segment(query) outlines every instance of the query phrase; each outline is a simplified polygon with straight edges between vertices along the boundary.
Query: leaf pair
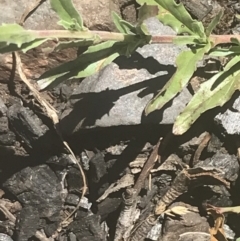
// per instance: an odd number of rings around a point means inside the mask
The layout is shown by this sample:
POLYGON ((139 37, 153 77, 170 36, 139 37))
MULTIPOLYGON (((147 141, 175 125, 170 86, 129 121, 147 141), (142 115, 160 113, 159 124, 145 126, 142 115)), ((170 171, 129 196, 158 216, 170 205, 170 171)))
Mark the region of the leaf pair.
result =
POLYGON ((43 39, 39 38, 32 32, 24 29, 24 28, 17 24, 3 24, 0 28, 0 53, 5 53, 20 50, 20 48, 23 52, 27 52, 30 49, 34 48, 40 45, 49 39, 43 39))
MULTIPOLYGON (((128 56, 140 46, 142 46, 151 40, 151 36, 145 35, 142 30, 142 26, 135 27, 126 21, 122 20, 115 12, 112 15, 114 23, 119 31, 124 34, 125 38, 123 42, 108 41, 89 47, 83 54, 71 62, 65 63, 55 68, 48 71, 41 76, 38 82, 40 89, 44 89, 53 87, 57 85, 61 82, 67 79, 87 77, 99 71, 120 55, 124 55, 128 56)), ((71 25, 72 26, 75 22, 79 23, 73 27, 80 31, 85 30, 82 24, 82 20, 79 14, 73 11, 72 5, 70 8, 66 3, 71 1, 61 0, 51 0, 52 7, 58 14, 61 19, 60 24, 67 28, 71 25)), ((91 44, 91 40, 86 41, 80 40, 70 41, 59 44, 56 49, 68 48, 73 46, 77 47, 91 44)))
POLYGON ((192 19, 189 13, 187 12, 182 3, 178 4, 173 0, 137 0, 137 1, 140 5, 144 5, 144 4, 152 6, 157 6, 158 8, 158 12, 157 16, 160 21, 164 24, 171 27, 177 34, 181 34, 186 33, 190 35, 195 35, 201 37, 205 37, 204 27, 203 27, 202 23, 192 19))
POLYGON ((63 26, 65 29, 72 30, 84 31, 87 30, 83 25, 83 21, 82 18, 70 0, 50 0, 51 5, 52 9, 56 12, 61 20, 58 23, 58 24, 63 26))
MULTIPOLYGON (((25 52, 40 45, 50 38, 42 38, 40 37, 32 31, 26 30, 18 24, 3 24, 0 28, 0 53, 5 53, 13 51, 21 50, 25 52)), ((51 6, 56 12, 60 18, 59 24, 69 30, 73 30, 84 31, 87 29, 83 26, 83 22, 81 17, 74 7, 71 1, 63 0, 51 0, 51 6)))
MULTIPOLYGON (((203 58, 204 54, 208 52, 211 47, 210 43, 207 43, 202 47, 195 48, 191 50, 180 53, 176 61, 177 69, 175 73, 172 77, 154 99, 150 101, 145 110, 145 113, 148 114, 155 110, 160 109, 173 98, 186 86, 193 74, 196 69, 197 62, 203 58)), ((203 39, 207 42, 206 37, 202 23, 192 19, 188 12, 186 10, 181 3, 177 4, 174 0, 157 0, 153 1, 145 0, 138 0, 138 3, 142 4, 144 3, 157 5, 159 9, 158 18, 162 23, 169 26, 175 30, 177 34, 187 33, 189 35, 185 37, 183 42, 178 42, 181 44, 192 43, 196 43, 196 39, 203 39)))
POLYGON ((57 85, 67 79, 77 78, 81 78, 89 76, 97 72, 104 67, 110 63, 116 58, 127 50, 127 45, 122 44, 114 41, 109 41, 89 47, 87 51, 86 51, 74 60, 63 64, 57 67, 46 72, 42 75, 38 81, 38 83, 41 89, 51 88, 57 85))
MULTIPOLYGON (((162 23, 171 27, 175 30, 177 34, 188 34, 187 36, 175 39, 174 43, 179 44, 191 44, 191 49, 187 51, 184 51, 178 55, 176 62, 177 69, 175 73, 158 94, 150 101, 146 107, 145 112, 146 115, 158 109, 162 108, 182 90, 187 85, 195 71, 197 64, 212 47, 212 44, 209 38, 210 34, 217 24, 223 13, 222 11, 217 14, 205 31, 202 23, 192 19, 191 17, 182 4, 183 3, 178 4, 173 0, 138 0, 138 3, 142 4, 144 3, 158 6, 159 11, 157 16, 162 23)), ((202 85, 200 90, 195 95, 183 112, 183 113, 178 116, 173 128, 173 134, 180 135, 187 131, 200 115, 207 110, 223 104, 229 99, 236 89, 236 80, 238 77, 238 73, 228 78, 221 84, 213 90, 211 88, 215 81, 217 80, 218 76, 208 81, 202 85), (227 89, 228 83, 232 86, 228 89, 227 89)), ((226 76, 224 71, 221 76, 226 76)))
POLYGON ((236 56, 227 64, 223 71, 220 72, 207 81, 201 85, 198 91, 193 97, 185 109, 177 118, 173 128, 173 133, 178 135, 184 133, 195 121, 201 114, 208 110, 224 104, 229 100, 236 90, 240 90, 240 56, 236 56))

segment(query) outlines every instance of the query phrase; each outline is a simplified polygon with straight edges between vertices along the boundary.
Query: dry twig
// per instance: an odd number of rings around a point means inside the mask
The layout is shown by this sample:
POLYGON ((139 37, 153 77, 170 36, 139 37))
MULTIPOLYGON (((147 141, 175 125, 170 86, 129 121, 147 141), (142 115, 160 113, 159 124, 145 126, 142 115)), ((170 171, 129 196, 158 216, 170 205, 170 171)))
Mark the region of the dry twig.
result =
POLYGON ((46 1, 47 0, 36 0, 36 1, 33 6, 31 6, 23 13, 19 22, 20 25, 23 25, 27 18, 39 7, 42 3, 46 1))
POLYGON ((201 156, 202 152, 207 145, 210 139, 211 139, 211 135, 208 133, 206 133, 203 139, 195 152, 193 159, 193 166, 196 165, 199 160, 200 156, 201 156))
POLYGON ((135 182, 134 188, 136 191, 136 195, 138 195, 142 187, 145 180, 149 174, 151 170, 155 164, 159 157, 158 152, 160 144, 160 142, 162 138, 160 138, 153 150, 149 158, 145 164, 138 178, 136 184, 135 182))
POLYGON ((53 122, 55 129, 57 133, 64 145, 72 156, 73 157, 73 161, 78 167, 82 176, 83 182, 83 188, 81 197, 77 206, 76 207, 60 225, 65 226, 70 217, 77 211, 81 204, 81 200, 85 194, 87 189, 87 186, 86 177, 82 168, 76 157, 66 141, 64 141, 64 140, 61 133, 58 128, 59 119, 58 118, 57 111, 42 97, 40 93, 30 82, 27 78, 23 71, 22 63, 19 54, 15 52, 16 61, 16 65, 19 75, 21 79, 28 87, 37 101, 39 102, 46 112, 48 116, 53 122))
MULTIPOLYGON (((59 119, 56 110, 42 97, 40 93, 29 81, 24 73, 20 56, 17 52, 13 52, 13 57, 15 57, 16 61, 16 67, 18 72, 21 79, 27 86, 32 93, 36 100, 39 102, 46 112, 48 117, 51 119, 54 125, 56 131, 62 142, 72 156, 73 157, 73 161, 78 167, 80 171, 83 181, 83 185, 81 199, 80 197, 79 202, 75 209, 62 221, 61 226, 64 226, 69 223, 68 221, 72 216, 79 208, 81 204, 81 201, 86 192, 87 188, 87 184, 86 177, 84 173, 83 169, 77 159, 73 152, 66 141, 65 142, 63 138, 61 132, 58 128, 59 119)), ((25 11, 25 12, 21 17, 19 24, 23 25, 26 19, 46 0, 36 0, 34 6, 25 11)))
POLYGON ((158 218, 155 214, 148 217, 148 219, 143 222, 133 229, 133 224, 136 220, 135 216, 137 204, 137 197, 142 188, 145 181, 156 162, 160 157, 158 153, 160 146, 161 141, 161 149, 163 151, 171 139, 172 136, 171 133, 166 136, 162 142, 160 138, 153 150, 150 156, 146 162, 133 188, 127 189, 125 193, 123 207, 119 217, 116 229, 116 233, 114 241, 118 241, 129 238, 131 235, 131 240, 142 240, 146 238, 148 232, 151 228, 156 222, 158 218))
POLYGON ((6 205, 6 201, 0 200, 0 209, 5 216, 6 216, 14 225, 16 221, 16 217, 7 209, 6 205))

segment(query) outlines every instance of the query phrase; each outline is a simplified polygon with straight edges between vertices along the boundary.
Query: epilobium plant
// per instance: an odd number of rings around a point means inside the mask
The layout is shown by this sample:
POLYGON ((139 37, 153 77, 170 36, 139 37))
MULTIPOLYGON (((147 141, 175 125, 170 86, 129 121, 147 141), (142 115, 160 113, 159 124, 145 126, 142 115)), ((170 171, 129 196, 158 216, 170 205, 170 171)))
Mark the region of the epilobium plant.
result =
POLYGON ((39 79, 38 82, 40 89, 44 89, 52 87, 67 79, 80 78, 89 76, 97 72, 110 63, 120 55, 130 56, 138 47, 153 43, 170 43, 184 45, 188 45, 189 49, 181 52, 176 59, 176 72, 157 95, 148 103, 145 109, 146 115, 156 110, 161 108, 172 99, 188 84, 196 69, 198 61, 202 60, 204 55, 208 54, 212 56, 232 56, 231 60, 227 63, 224 69, 202 84, 184 110, 177 118, 173 128, 173 134, 180 135, 187 131, 202 113, 217 106, 221 106, 229 100, 235 91, 240 89, 240 47, 239 36, 223 35, 211 35, 212 31, 215 27, 224 13, 220 11, 206 29, 203 24, 197 20, 193 20, 182 4, 178 4, 173 0, 136 0, 141 6, 139 13, 139 23, 135 26, 122 19, 115 13, 112 14, 114 24, 119 31, 118 33, 97 31, 91 31, 83 26, 83 21, 81 16, 75 8, 70 0, 50 0, 51 6, 58 15, 60 19, 58 23, 66 30, 27 30, 16 24, 5 24, 0 27, 0 53, 4 53, 8 52, 21 50, 25 52, 40 45, 46 41, 53 39, 58 39, 58 43, 53 51, 59 50, 65 48, 88 46, 87 50, 75 59, 65 63, 44 73, 39 79), (151 16, 156 16, 162 23, 171 27, 177 34, 177 36, 151 36, 143 22, 147 18, 151 16), (221 47, 221 43, 231 43, 232 47, 226 48, 221 47))

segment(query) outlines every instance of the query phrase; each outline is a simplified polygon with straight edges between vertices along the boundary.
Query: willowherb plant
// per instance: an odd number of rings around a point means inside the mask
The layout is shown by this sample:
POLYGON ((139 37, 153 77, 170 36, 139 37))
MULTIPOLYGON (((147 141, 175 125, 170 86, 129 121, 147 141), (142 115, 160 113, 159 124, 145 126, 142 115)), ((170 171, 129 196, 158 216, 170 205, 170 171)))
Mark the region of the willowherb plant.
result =
POLYGON ((119 31, 118 33, 97 31, 91 31, 83 26, 83 21, 81 16, 75 8, 70 0, 50 0, 51 6, 58 15, 60 19, 58 23, 66 30, 27 30, 16 24, 5 24, 0 27, 0 53, 4 53, 21 50, 24 52, 37 47, 46 41, 53 39, 58 39, 58 43, 52 51, 66 48, 86 46, 88 47, 86 51, 75 59, 65 63, 44 73, 38 80, 38 84, 41 90, 52 87, 67 79, 80 78, 89 76, 97 72, 110 63, 120 55, 130 56, 138 47, 153 43, 171 43, 181 45, 188 45, 189 49, 181 52, 176 59, 176 71, 172 77, 160 91, 147 105, 145 109, 146 115, 156 110, 161 108, 178 94, 189 82, 197 67, 197 63, 207 54, 211 56, 232 56, 231 60, 227 63, 224 69, 202 84, 181 114, 177 118, 173 128, 173 134, 180 135, 187 131, 203 112, 218 106, 221 106, 229 100, 235 91, 240 90, 240 83, 239 79, 240 75, 240 47, 239 36, 224 35, 222 36, 211 35, 212 31, 219 21, 224 12, 219 12, 206 29, 202 23, 193 19, 181 3, 177 4, 174 0, 135 0, 142 6, 139 10, 139 20, 136 26, 122 19, 115 13, 112 14, 114 24, 119 31), (171 27, 177 34, 177 36, 151 36, 148 31, 143 21, 150 16, 156 16, 162 23, 171 27), (231 43, 231 47, 227 48, 220 47, 222 43, 231 43))

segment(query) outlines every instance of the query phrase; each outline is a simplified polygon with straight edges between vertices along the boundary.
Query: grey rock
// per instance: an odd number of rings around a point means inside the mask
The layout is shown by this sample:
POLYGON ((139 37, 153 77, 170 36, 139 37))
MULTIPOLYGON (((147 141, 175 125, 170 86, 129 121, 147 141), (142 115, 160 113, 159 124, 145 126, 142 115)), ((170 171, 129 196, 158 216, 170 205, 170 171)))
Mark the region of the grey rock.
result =
POLYGON ((48 129, 41 121, 33 112, 33 111, 28 108, 25 108, 19 105, 15 104, 10 107, 8 113, 9 122, 11 123, 15 132, 26 144, 28 147, 33 148, 33 142, 35 141, 45 134, 48 130, 48 129))
POLYGON ((160 236, 162 229, 162 224, 160 223, 156 223, 158 224, 155 224, 149 233, 148 232, 147 238, 155 241, 158 240, 159 235, 160 236))
MULTIPOLYGON (((81 1, 73 0, 74 5, 76 9, 80 12, 84 20, 84 24, 88 27, 92 29, 98 27, 102 29, 112 29, 113 24, 111 17, 111 11, 115 10, 115 11, 119 12, 119 6, 106 0, 99 1, 91 0, 83 0, 81 1)), ((44 1, 31 15, 26 21, 24 25, 27 29, 58 29, 62 28, 57 23, 59 19, 56 13, 52 10, 50 5, 50 1, 44 1)), ((0 1, 0 9, 3 10, 0 16, 0 24, 5 23, 12 23, 20 21, 22 15, 30 8, 34 6, 34 2, 30 3, 24 0, 17 0, 19 1, 11 0, 6 1, 2 0, 4 1, 0 1)))
POLYGON ((238 97, 234 102, 231 109, 227 109, 224 113, 219 113, 214 119, 217 125, 221 126, 223 128, 224 132, 228 134, 229 135, 240 135, 240 96, 238 96, 238 97))
POLYGON ((230 240, 234 240, 236 235, 234 231, 226 224, 224 224, 223 227, 224 232, 227 239, 230 240))
MULTIPOLYGON (((197 208, 181 202, 175 202, 177 203, 173 203, 170 207, 171 208, 178 206, 184 207, 188 208, 188 212, 185 214, 181 215, 181 218, 171 217, 165 217, 165 219, 163 231, 161 235, 158 240, 159 241, 164 241, 175 240, 182 241, 199 240, 197 241, 204 240, 211 240, 209 239, 197 239, 198 234, 200 233, 204 233, 209 234, 209 225, 206 218, 201 216, 200 215, 197 208)), ((207 235, 202 235, 200 236, 204 237, 207 235)))
POLYGON ((8 118, 6 116, 2 116, 1 118, 0 116, 0 133, 7 133, 9 130, 8 123, 9 125, 8 120, 8 118))
POLYGON ((16 141, 16 137, 14 133, 10 131, 8 133, 4 134, 0 134, 0 145, 4 145, 9 146, 14 145, 15 141, 16 141))
MULTIPOLYGON (((23 208, 19 214, 16 224, 17 236, 17 240, 26 241, 36 233, 37 229, 41 228, 45 228, 45 234, 47 228, 48 232, 54 224, 58 225, 60 221, 60 213, 62 209, 63 201, 61 197, 62 188, 57 177, 53 171, 47 165, 43 164, 38 166, 31 167, 27 167, 23 169, 16 173, 4 182, 3 185, 6 190, 15 196, 16 196, 20 203, 22 204, 23 208), (44 223, 44 220, 48 220, 48 222, 44 223), (40 217, 43 220, 40 223, 40 217)), ((56 227, 52 230, 55 231, 56 227)))
POLYGON ((201 232, 186 232, 188 233, 181 234, 179 237, 178 241, 190 241, 194 240, 195 241, 210 241, 211 239, 211 235, 207 233, 201 232))
POLYGON ((227 153, 223 153, 220 151, 218 151, 213 157, 205 160, 205 161, 200 162, 195 166, 210 167, 215 167, 221 170, 224 174, 224 178, 230 181, 236 181, 236 180, 238 177, 239 169, 239 165, 237 157, 235 155, 231 155, 227 153))
MULTIPOLYGON (((173 124, 177 116, 183 109, 189 101, 191 97, 190 93, 186 88, 172 101, 165 106, 162 110, 150 115, 146 117, 143 113, 146 105, 171 77, 175 70, 174 64, 177 56, 183 49, 183 48, 169 44, 159 45, 161 44, 152 44, 140 48, 129 58, 121 57, 106 67, 98 73, 92 76, 85 78, 74 91, 68 103, 68 107, 63 112, 61 118, 61 125, 62 131, 66 134, 72 134, 83 128, 104 127, 126 125, 137 125, 142 123, 167 124, 173 124)), ((151 34, 174 34, 172 29, 162 25, 156 18, 151 18, 146 21, 151 34)))
POLYGON ((6 114, 7 113, 7 109, 6 105, 5 105, 3 100, 0 98, 0 114, 1 116, 6 114))
POLYGON ((2 233, 0 233, 0 241, 13 241, 11 237, 6 234, 2 233))
MULTIPOLYGON (((73 3, 77 11, 81 13, 85 26, 92 30, 97 30, 112 31, 116 30, 111 16, 111 12, 114 11, 120 14, 121 5, 116 3, 116 1, 108 0, 103 0, 99 1, 93 0, 72 0, 73 3)), ((53 41, 47 41, 44 46, 40 46, 34 50, 24 54, 20 52, 21 59, 23 66, 27 66, 28 70, 27 78, 32 79, 37 79, 42 73, 63 63, 72 60, 76 57, 77 48, 66 49, 59 52, 55 52, 51 53, 51 57, 49 59, 49 53, 44 52, 44 48, 53 48, 53 41)), ((63 29, 63 27, 58 24, 59 18, 55 12, 52 9, 50 5, 50 1, 41 1, 41 5, 34 11, 33 10, 24 23, 24 27, 27 29, 38 30, 46 30, 63 29)), ((36 1, 14 0, 0 0, 0 9, 2 10, 0 16, 0 26, 4 23, 8 24, 11 23, 18 23, 23 15, 36 5, 36 1)), ((6 83, 9 79, 12 72, 12 59, 11 54, 0 54, 0 82, 6 83)), ((17 74, 14 80, 18 81, 20 80, 17 74)), ((0 104, 0 113, 1 111, 1 102, 0 104)))
POLYGON ((48 146, 50 145, 49 141, 53 141, 50 143, 53 144, 59 142, 58 139, 57 135, 53 132, 51 132, 47 126, 43 123, 33 111, 20 105, 16 104, 15 104, 8 108, 8 118, 14 132, 24 143, 24 146, 29 149, 38 148, 42 150, 43 147, 45 151, 53 148, 53 146, 52 145, 49 149, 48 146))
POLYGON ((223 144, 223 142, 213 133, 212 132, 211 138, 209 142, 207 147, 207 151, 210 152, 216 153, 219 149, 220 150, 223 144))

